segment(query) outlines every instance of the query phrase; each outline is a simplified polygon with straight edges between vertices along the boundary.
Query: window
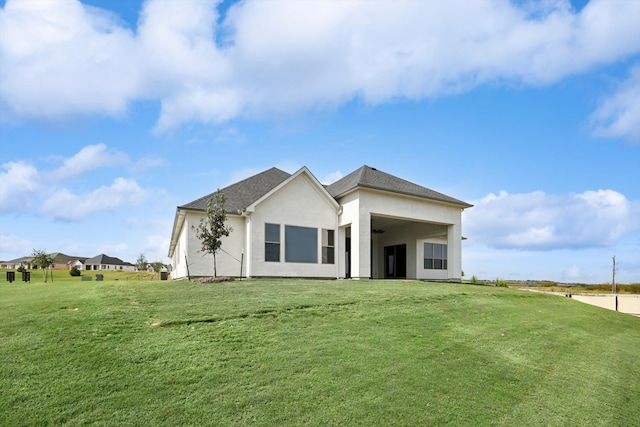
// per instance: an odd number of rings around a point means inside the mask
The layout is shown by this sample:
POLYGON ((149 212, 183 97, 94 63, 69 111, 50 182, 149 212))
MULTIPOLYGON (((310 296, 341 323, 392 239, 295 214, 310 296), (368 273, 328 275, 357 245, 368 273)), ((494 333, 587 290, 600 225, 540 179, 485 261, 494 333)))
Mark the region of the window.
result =
POLYGON ((322 229, 322 264, 334 264, 334 253, 335 249, 334 240, 334 230, 322 229))
POLYGON ((280 224, 273 224, 265 223, 265 261, 270 262, 280 262, 280 224))
POLYGON ((288 262, 313 263, 317 263, 318 244, 317 246, 318 233, 316 228, 292 226, 287 225, 285 228, 285 261, 288 262))
POLYGON ((424 243, 424 269, 447 270, 447 244, 424 243))

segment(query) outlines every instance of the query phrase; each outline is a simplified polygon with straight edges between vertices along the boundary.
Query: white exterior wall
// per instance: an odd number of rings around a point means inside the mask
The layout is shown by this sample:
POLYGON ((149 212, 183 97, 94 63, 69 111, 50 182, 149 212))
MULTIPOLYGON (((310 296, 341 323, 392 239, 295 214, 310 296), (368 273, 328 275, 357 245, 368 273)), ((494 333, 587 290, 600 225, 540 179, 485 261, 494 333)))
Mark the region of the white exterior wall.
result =
POLYGON ((127 271, 132 272, 136 271, 135 266, 116 265, 108 264, 90 264, 86 266, 87 270, 96 271, 127 271))
MULTIPOLYGON (((343 210, 340 220, 340 227, 351 225, 352 277, 365 277, 384 278, 383 256, 384 246, 407 243, 407 278, 446 280, 459 280, 461 276, 461 208, 420 198, 366 189, 361 189, 349 194, 340 200, 343 210), (413 230, 409 227, 397 229, 393 232, 374 236, 373 245, 373 252, 370 256, 371 238, 371 219, 372 215, 444 225, 447 231, 445 240, 437 240, 438 243, 448 243, 448 270, 424 270, 423 265, 425 235, 419 235, 423 230, 413 230), (374 262, 373 269, 371 265, 371 256, 374 262)), ((344 267, 341 265, 341 273, 344 277, 344 267)), ((340 233, 340 238, 344 240, 344 233, 340 233)))
MULTIPOLYGON (((358 189, 341 198, 338 205, 324 190, 310 174, 303 172, 294 176, 250 207, 241 215, 227 215, 227 222, 234 230, 224 241, 217 258, 217 271, 219 276, 274 277, 346 277, 345 243, 348 228, 351 236, 351 278, 384 278, 384 246, 406 244, 406 278, 445 280, 461 280, 461 207, 415 197, 363 188, 358 189), (317 263, 293 263, 285 261, 285 229, 286 225, 313 228, 317 230, 317 263), (425 242, 444 243, 448 245, 448 270, 424 270, 423 265, 425 242), (265 262, 265 223, 280 224, 280 262, 265 262), (335 231, 335 264, 322 264, 322 229, 330 229, 335 231), (385 233, 371 235, 372 222, 389 225, 385 233), (240 259, 245 262, 241 270, 240 259)), ((213 256, 199 252, 201 245, 193 231, 205 214, 197 212, 180 212, 177 223, 181 228, 176 239, 172 259, 172 278, 187 277, 186 254, 189 264, 189 275, 194 276, 211 276, 213 271, 213 256)))
POLYGON ((249 248, 247 252, 249 258, 248 267, 249 276, 297 277, 337 277, 337 264, 322 264, 322 229, 328 229, 335 230, 335 238, 336 244, 335 253, 336 263, 338 259, 338 233, 336 229, 336 221, 337 207, 322 193, 322 189, 305 174, 300 174, 284 186, 259 203, 250 214, 247 227, 252 236, 248 239, 249 248), (318 234, 317 263, 297 263, 285 262, 285 225, 317 228, 318 234), (265 262, 265 223, 280 224, 280 262, 265 262))
MULTIPOLYGON (((189 265, 188 272, 191 277, 208 276, 213 276, 213 255, 200 252, 202 246, 191 226, 197 227, 200 223, 200 219, 205 217, 205 213, 187 212, 172 259, 172 278, 182 278, 187 277, 186 254, 189 265)), ((233 230, 228 237, 223 238, 222 250, 216 254, 217 276, 240 277, 240 272, 244 238, 244 218, 236 215, 227 215, 227 223, 233 230)), ((243 266, 242 274, 245 274, 243 266)))
POLYGON ((449 245, 447 239, 421 239, 416 241, 415 250, 415 260, 417 267, 417 279, 428 280, 450 280, 461 279, 460 274, 456 277, 454 273, 455 271, 455 262, 452 256, 450 254, 454 252, 449 245), (447 262, 448 266, 447 270, 424 269, 424 243, 428 243, 447 244, 447 262))
POLYGON ((338 273, 339 277, 346 277, 346 267, 344 253, 345 249, 344 244, 346 237, 346 228, 351 226, 351 278, 369 278, 369 273, 368 266, 365 274, 362 265, 356 260, 360 260, 360 246, 357 244, 360 231, 359 221, 360 213, 358 191, 351 193, 340 199, 342 210, 338 220, 340 228, 338 235, 338 239, 340 251, 336 253, 336 258, 339 263, 338 273))

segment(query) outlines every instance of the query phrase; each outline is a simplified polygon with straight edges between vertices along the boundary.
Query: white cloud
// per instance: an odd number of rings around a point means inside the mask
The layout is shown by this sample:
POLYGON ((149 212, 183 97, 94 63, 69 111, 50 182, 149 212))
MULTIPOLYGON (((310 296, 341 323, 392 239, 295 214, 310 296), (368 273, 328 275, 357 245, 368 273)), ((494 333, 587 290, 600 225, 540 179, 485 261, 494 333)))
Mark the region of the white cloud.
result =
POLYGON ((15 259, 26 255, 32 253, 34 246, 32 242, 26 239, 2 231, 0 234, 0 260, 7 261, 15 259))
POLYGON ((37 169, 33 166, 24 162, 7 162, 0 167, 5 171, 0 173, 0 212, 11 211, 15 210, 20 211, 31 206, 30 199, 43 187, 37 169))
POLYGON ((165 163, 163 159, 159 157, 149 156, 142 158, 135 162, 135 164, 129 170, 134 173, 138 173, 143 172, 150 169, 158 167, 163 166, 165 163))
POLYGON ((239 144, 244 143, 246 140, 245 136, 235 127, 231 127, 220 132, 214 139, 214 143, 219 144, 234 144, 232 143, 239 144))
MULTIPOLYGON (((35 166, 24 161, 7 163, 0 166, 0 212, 34 212, 42 216, 68 220, 77 220, 96 212, 136 205, 148 198, 149 191, 143 189, 132 179, 116 177, 110 185, 87 191, 85 194, 76 194, 68 188, 72 183, 68 179, 80 176, 98 168, 113 167, 130 162, 126 154, 116 150, 111 150, 103 144, 85 146, 78 153, 61 161, 62 166, 51 171, 40 170, 35 166)), ((158 164, 158 159, 141 159, 143 163, 158 164)))
POLYGON ((57 180, 67 179, 74 176, 80 175, 93 170, 104 167, 112 167, 121 165, 129 162, 129 157, 124 153, 117 150, 108 149, 105 144, 101 143, 100 144, 85 146, 77 153, 69 158, 63 160, 63 165, 57 169, 48 174, 49 177, 57 180))
POLYGON ((153 235, 151 236, 147 236, 144 252, 148 260, 152 262, 156 261, 167 262, 167 255, 169 247, 170 239, 165 236, 161 236, 153 235))
POLYGON ((59 189, 45 201, 41 208, 41 213, 47 216, 51 216, 58 219, 71 220, 79 219, 100 211, 112 210, 120 207, 136 205, 145 201, 146 197, 146 193, 134 180, 122 178, 116 178, 110 186, 103 186, 87 194, 77 195, 65 188, 59 189))
POLYGON ((632 70, 628 79, 620 85, 616 92, 606 99, 604 101, 592 115, 591 118, 594 127, 593 135, 601 137, 623 137, 635 142, 640 142, 640 66, 636 66, 632 70))
POLYGON ((0 12, 0 107, 6 119, 19 118, 29 118, 43 120, 54 120, 78 114, 100 114, 117 115, 125 112, 127 103, 135 96, 138 84, 137 62, 130 59, 135 57, 135 44, 133 34, 121 26, 107 13, 100 9, 87 7, 76 1, 53 2, 15 1, 9 0, 0 12))
POLYGON ((475 206, 464 213, 464 232, 471 242, 498 248, 532 250, 569 249, 610 246, 616 243, 623 237, 640 229, 640 201, 629 201, 624 195, 612 190, 599 190, 567 195, 548 195, 541 191, 523 194, 512 194, 502 191, 497 195, 490 194, 478 201, 472 202, 475 206))
MULTIPOLYGON (((272 2, 249 0, 232 4, 222 24, 218 24, 217 0, 173 2, 150 0, 143 5, 136 33, 124 27, 112 15, 71 0, 63 2, 24 2, 8 0, 0 13, 0 112, 10 119, 53 119, 85 114, 121 115, 132 100, 157 100, 162 108, 154 130, 163 132, 190 122, 217 124, 239 116, 255 117, 320 108, 333 108, 357 97, 373 105, 400 98, 420 99, 458 93, 483 84, 545 84, 625 58, 640 52, 640 1, 591 0, 580 12, 574 11, 568 1, 525 2, 521 3, 489 0, 468 2, 462 8, 458 2, 397 1, 393 2, 295 0, 272 2)), ((595 114, 603 135, 635 134, 633 120, 637 115, 624 88, 595 114)))
POLYGON ((238 115, 241 109, 241 100, 236 92, 225 89, 209 89, 201 87, 195 87, 186 89, 176 94, 162 99, 160 117, 154 129, 158 134, 187 123, 196 122, 207 124, 218 124, 226 121, 238 115))
POLYGON ((342 172, 338 170, 339 171, 334 171, 328 174, 321 182, 326 185, 332 184, 342 178, 343 176, 342 172))

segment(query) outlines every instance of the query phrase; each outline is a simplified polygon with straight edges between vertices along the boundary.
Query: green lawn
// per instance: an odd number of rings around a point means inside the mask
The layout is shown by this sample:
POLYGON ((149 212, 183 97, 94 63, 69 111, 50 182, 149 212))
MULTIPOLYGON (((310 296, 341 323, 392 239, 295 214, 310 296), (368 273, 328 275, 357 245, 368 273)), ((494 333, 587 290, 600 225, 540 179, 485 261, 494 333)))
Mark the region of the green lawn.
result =
POLYGON ((3 276, 0 288, 0 425, 212 425, 315 426, 340 425, 384 426, 401 425, 603 425, 640 426, 640 318, 605 310, 569 299, 504 288, 405 281, 351 281, 253 280, 199 285, 187 282, 114 280, 85 282, 65 277, 52 283, 6 283, 3 276))

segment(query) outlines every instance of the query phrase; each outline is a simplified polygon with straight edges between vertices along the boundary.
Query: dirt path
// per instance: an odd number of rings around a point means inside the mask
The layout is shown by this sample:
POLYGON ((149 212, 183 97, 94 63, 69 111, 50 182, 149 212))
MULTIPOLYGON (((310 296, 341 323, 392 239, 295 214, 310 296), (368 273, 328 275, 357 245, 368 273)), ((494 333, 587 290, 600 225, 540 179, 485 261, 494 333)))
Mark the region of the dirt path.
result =
MULTIPOLYGON (((577 295, 574 294, 570 297, 580 302, 581 302, 612 310, 616 310, 616 296, 618 306, 616 311, 640 317, 640 295, 635 295, 621 294, 615 295, 611 294, 577 295)), ((559 292, 547 292, 531 289, 525 289, 532 292, 537 292, 551 294, 565 297, 570 294, 559 292)))
POLYGON ((572 295, 572 298, 581 302, 612 310, 616 310, 616 298, 617 300, 617 311, 625 313, 640 316, 640 295, 614 295, 572 295))

